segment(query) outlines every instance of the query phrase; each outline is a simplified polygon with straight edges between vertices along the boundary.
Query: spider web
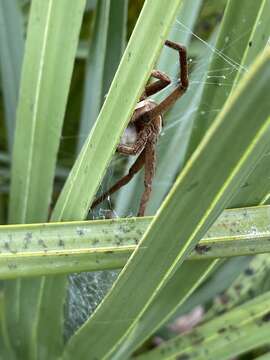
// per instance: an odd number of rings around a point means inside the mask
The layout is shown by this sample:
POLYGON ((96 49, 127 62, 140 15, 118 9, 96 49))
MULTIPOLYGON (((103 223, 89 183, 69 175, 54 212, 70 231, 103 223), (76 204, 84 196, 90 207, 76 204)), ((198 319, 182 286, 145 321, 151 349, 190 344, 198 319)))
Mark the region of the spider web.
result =
MULTIPOLYGON (((109 290, 119 274, 119 271, 101 271, 89 273, 73 274, 69 277, 69 286, 67 300, 65 308, 66 319, 65 330, 65 339, 67 340, 90 316, 109 290)), ((219 56, 223 61, 223 68, 212 71, 207 71, 206 61, 198 57, 194 59, 189 59, 193 69, 193 75, 190 82, 189 90, 200 85, 206 84, 216 86, 218 80, 218 86, 231 86, 227 79, 231 73, 239 70, 243 72, 248 70, 233 59, 224 55, 223 51, 214 47, 210 42, 203 39, 181 22, 178 19, 175 25, 179 31, 187 33, 199 42, 204 50, 206 50, 206 56, 219 56)), ((197 105, 191 105, 191 107, 187 107, 180 117, 176 116, 165 126, 162 132, 159 144, 169 141, 171 135, 177 128, 182 126, 189 117, 196 114, 199 110, 197 105)), ((107 217, 107 213, 114 217, 123 216, 135 216, 137 209, 136 199, 130 199, 134 204, 134 209, 130 204, 128 212, 122 211, 121 207, 114 207, 111 198, 108 198, 96 212, 91 214, 94 218, 107 217)), ((115 172, 115 160, 113 160, 106 177, 101 187, 100 193, 109 188, 119 176, 118 171, 115 172)), ((136 186, 137 190, 140 176, 134 179, 121 192, 118 198, 127 197, 131 194, 136 186)), ((176 77, 170 86, 161 92, 161 96, 164 95, 174 87, 177 81, 176 77)), ((221 109, 209 109, 206 113, 218 113, 221 109)), ((127 162, 127 169, 131 164, 127 162)), ((62 140, 68 139, 62 136, 62 140)), ((176 60, 175 66, 179 65, 176 60)), ((131 159, 132 164, 135 159, 131 159)))

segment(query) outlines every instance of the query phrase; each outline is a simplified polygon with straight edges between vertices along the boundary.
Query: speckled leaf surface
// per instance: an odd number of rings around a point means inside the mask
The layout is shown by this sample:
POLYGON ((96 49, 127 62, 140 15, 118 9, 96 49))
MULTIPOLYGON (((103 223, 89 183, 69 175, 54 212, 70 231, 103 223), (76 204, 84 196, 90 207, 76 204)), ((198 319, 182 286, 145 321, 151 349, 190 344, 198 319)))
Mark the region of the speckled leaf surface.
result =
POLYGON ((193 330, 190 334, 179 336, 169 341, 155 350, 144 355, 135 358, 139 360, 180 359, 200 360, 209 359, 229 360, 238 355, 243 354, 253 349, 269 343, 270 319, 269 306, 270 294, 269 292, 237 308, 226 315, 220 316, 212 321, 200 326, 193 330))

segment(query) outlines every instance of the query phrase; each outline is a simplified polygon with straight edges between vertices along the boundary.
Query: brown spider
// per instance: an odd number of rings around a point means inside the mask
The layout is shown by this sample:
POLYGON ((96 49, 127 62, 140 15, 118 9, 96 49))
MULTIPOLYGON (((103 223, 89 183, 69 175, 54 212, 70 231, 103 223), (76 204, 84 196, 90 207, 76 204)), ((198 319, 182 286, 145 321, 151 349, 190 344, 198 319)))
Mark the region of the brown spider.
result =
POLYGON ((156 156, 156 143, 159 135, 162 129, 162 115, 186 92, 188 85, 188 69, 186 51, 185 47, 174 42, 167 40, 165 45, 178 51, 179 55, 180 69, 180 77, 178 86, 159 104, 147 97, 157 93, 161 90, 168 86, 171 82, 170 78, 163 72, 155 70, 152 71, 151 76, 159 80, 145 87, 145 90, 137 104, 128 126, 117 148, 118 152, 124 155, 139 155, 127 174, 122 178, 106 192, 104 193, 94 201, 91 207, 92 208, 106 199, 110 195, 117 191, 123 186, 127 184, 133 177, 137 173, 145 166, 144 184, 145 188, 141 199, 138 216, 143 216, 152 190, 152 184, 155 170, 156 156))

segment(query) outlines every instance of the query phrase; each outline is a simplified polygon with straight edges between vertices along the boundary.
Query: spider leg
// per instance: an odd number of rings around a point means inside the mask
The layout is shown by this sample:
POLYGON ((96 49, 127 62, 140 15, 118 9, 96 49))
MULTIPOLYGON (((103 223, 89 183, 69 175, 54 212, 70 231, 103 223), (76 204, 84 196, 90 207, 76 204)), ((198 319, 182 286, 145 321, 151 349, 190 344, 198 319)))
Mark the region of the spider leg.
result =
POLYGON ((151 74, 151 76, 159 80, 157 81, 156 81, 151 84, 146 86, 143 94, 140 99, 141 101, 149 96, 150 96, 155 94, 169 85, 171 82, 170 78, 163 72, 162 72, 158 70, 153 70, 151 74))
POLYGON ((143 150, 129 170, 128 174, 123 177, 111 187, 108 191, 104 193, 93 202, 91 206, 91 209, 95 207, 95 206, 104 201, 107 197, 111 195, 117 191, 122 187, 128 183, 133 178, 135 174, 139 172, 143 166, 145 162, 145 150, 143 150))
POLYGON ((166 46, 178 51, 179 55, 180 70, 180 74, 181 86, 186 89, 187 89, 188 85, 188 70, 187 55, 186 48, 182 45, 179 44, 171 41, 170 40, 166 40, 165 43, 166 46))
POLYGON ((152 184, 154 176, 155 171, 156 157, 156 135, 153 139, 149 140, 145 148, 145 168, 144 185, 145 187, 144 192, 142 196, 139 209, 138 216, 144 216, 146 206, 149 200, 152 189, 152 184))
POLYGON ((143 121, 146 123, 150 122, 153 118, 161 114, 164 114, 180 97, 184 94, 188 87, 188 70, 187 55, 185 47, 174 42, 167 40, 165 43, 165 45, 173 49, 178 51, 179 55, 180 71, 180 80, 178 86, 159 104, 154 108, 146 112, 143 116, 143 121))

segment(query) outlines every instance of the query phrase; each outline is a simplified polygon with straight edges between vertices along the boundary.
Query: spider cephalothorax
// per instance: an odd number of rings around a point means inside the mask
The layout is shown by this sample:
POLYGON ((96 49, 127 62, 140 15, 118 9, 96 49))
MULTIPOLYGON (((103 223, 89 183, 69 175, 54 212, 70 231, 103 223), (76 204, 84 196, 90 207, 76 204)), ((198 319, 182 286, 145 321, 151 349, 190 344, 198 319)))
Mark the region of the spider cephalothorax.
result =
POLYGON ((182 45, 166 40, 165 45, 178 51, 179 55, 180 69, 180 77, 178 85, 159 105, 148 97, 159 92, 170 84, 171 80, 166 74, 156 70, 152 71, 151 76, 158 80, 146 86, 144 91, 137 105, 129 122, 129 125, 121 139, 121 141, 117 148, 118 152, 127 156, 134 155, 139 155, 127 174, 106 192, 94 201, 92 208, 125 185, 131 180, 136 173, 140 171, 143 166, 145 166, 144 184, 145 188, 141 199, 138 216, 143 216, 145 211, 146 206, 150 196, 155 169, 156 157, 156 143, 162 128, 162 116, 184 93, 188 86, 188 70, 186 50, 182 45))

